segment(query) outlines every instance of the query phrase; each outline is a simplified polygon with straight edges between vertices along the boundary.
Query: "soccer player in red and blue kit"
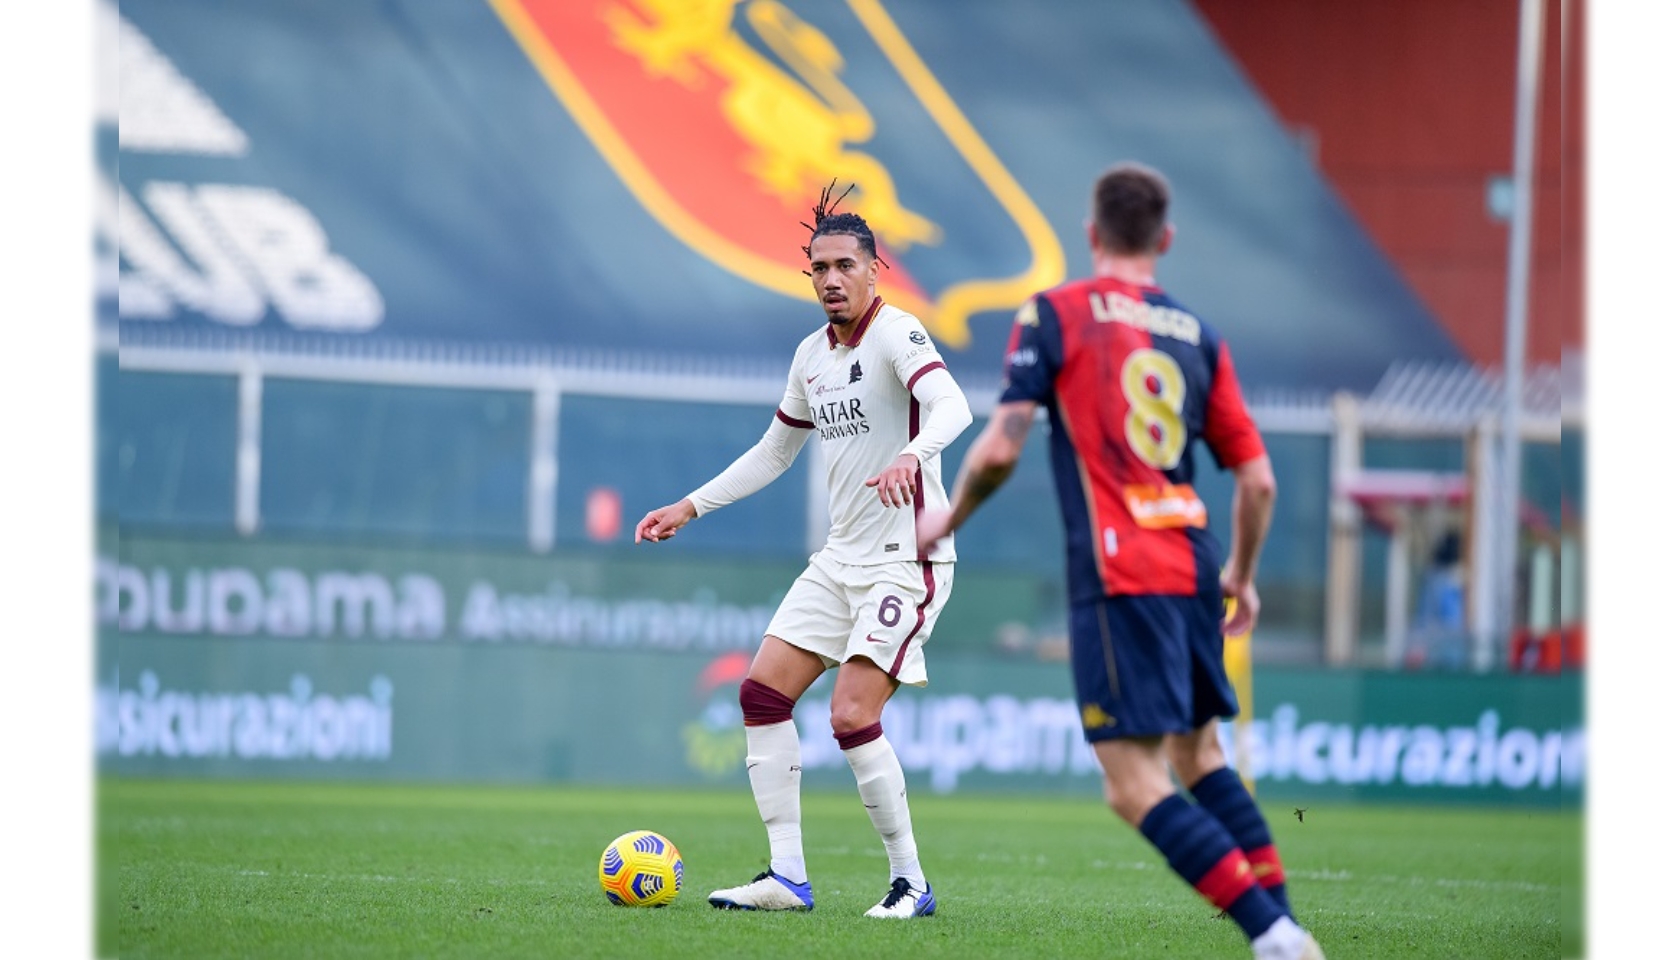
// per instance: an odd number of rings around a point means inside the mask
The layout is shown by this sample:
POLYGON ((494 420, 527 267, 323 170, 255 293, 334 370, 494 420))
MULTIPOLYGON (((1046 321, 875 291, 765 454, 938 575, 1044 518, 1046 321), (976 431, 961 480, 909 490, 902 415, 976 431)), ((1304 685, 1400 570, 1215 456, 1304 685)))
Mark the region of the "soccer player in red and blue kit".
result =
POLYGON ((1265 819, 1226 758, 1217 737, 1218 720, 1235 716, 1239 706, 1223 665, 1224 634, 1250 630, 1260 607, 1254 571, 1270 522, 1276 487, 1269 457, 1244 403, 1227 345, 1219 334, 1155 285, 1154 268, 1174 237, 1166 215, 1171 189, 1162 174, 1139 163, 1111 167, 1096 180, 1088 232, 1094 276, 1039 293, 1019 310, 1006 354, 1006 383, 996 411, 964 460, 949 510, 925 514, 917 537, 925 548, 953 532, 1012 473, 1040 404, 1049 412, 1052 463, 1066 534, 1072 668, 1084 731, 1103 769, 1107 803, 1161 852, 1176 873, 1238 924, 1262 960, 1311 960, 1324 954, 1292 916, 1278 854, 1265 819), (1199 439, 1235 478, 1230 551, 1224 562, 1194 486, 1192 444, 1199 439), (1169 777, 1168 764, 1189 793, 1181 795, 1169 777))

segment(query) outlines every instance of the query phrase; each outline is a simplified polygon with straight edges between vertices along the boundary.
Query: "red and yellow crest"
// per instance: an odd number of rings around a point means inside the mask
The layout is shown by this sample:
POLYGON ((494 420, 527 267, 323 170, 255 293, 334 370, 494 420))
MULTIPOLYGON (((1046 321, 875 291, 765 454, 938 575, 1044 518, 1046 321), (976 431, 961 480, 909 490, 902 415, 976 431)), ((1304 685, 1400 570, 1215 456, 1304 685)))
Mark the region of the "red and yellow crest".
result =
POLYGON ((901 195, 894 172, 875 149, 876 117, 846 81, 846 53, 824 32, 776 0, 488 0, 567 109, 637 200, 672 234, 718 266, 762 287, 807 301, 811 296, 797 223, 809 220, 812 201, 830 182, 855 185, 845 207, 868 220, 890 269, 881 273, 877 290, 890 302, 917 315, 940 341, 960 349, 969 344, 968 320, 976 312, 1013 309, 1034 292, 1060 282, 1066 274, 1062 250, 1045 218, 992 153, 877 0, 848 0, 846 7, 875 47, 868 54, 887 62, 930 119, 928 135, 942 135, 1020 232, 1030 259, 1025 269, 1008 276, 968 276, 928 290, 901 259, 909 250, 937 250, 946 237, 938 214, 901 195))

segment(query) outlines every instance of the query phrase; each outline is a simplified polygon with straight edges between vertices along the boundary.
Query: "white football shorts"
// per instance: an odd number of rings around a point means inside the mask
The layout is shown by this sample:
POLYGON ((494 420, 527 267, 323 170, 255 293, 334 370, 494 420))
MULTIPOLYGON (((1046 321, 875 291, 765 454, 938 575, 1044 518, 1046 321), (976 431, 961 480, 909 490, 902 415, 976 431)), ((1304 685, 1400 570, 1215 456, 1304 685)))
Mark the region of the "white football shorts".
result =
POLYGON ((953 587, 954 562, 904 561, 858 566, 839 563, 823 553, 817 553, 791 587, 773 617, 766 632, 794 646, 815 653, 830 667, 858 656, 866 657, 901 683, 925 687, 928 679, 922 650, 953 587))

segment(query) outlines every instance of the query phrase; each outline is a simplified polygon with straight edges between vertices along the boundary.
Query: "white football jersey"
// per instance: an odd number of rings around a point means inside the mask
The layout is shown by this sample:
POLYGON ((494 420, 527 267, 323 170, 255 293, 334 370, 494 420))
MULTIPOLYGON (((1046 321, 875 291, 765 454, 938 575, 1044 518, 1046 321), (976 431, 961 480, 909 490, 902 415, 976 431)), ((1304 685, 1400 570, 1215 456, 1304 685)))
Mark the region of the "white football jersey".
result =
POLYGON ((920 376, 945 367, 930 335, 916 317, 878 300, 872 314, 867 314, 849 342, 837 342, 831 327, 820 328, 801 342, 792 362, 787 388, 776 415, 790 426, 812 430, 821 447, 826 466, 831 525, 824 551, 840 562, 857 565, 920 559, 943 562, 956 560, 953 537, 939 542, 926 556, 917 556, 916 519, 924 509, 948 507, 948 497, 942 482, 940 455, 925 460, 917 478, 913 508, 883 506, 876 489, 864 482, 884 470, 919 433, 923 412, 910 390, 920 376))

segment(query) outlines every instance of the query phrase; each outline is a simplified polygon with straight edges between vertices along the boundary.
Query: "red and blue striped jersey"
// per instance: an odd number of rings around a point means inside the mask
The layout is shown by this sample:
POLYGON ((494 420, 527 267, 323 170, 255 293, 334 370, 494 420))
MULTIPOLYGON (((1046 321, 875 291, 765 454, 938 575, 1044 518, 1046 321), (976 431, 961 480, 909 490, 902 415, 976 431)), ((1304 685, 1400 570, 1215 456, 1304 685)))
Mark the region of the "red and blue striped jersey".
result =
POLYGON ((1203 441, 1221 468, 1230 469, 1265 454, 1265 447, 1246 407, 1226 343, 1218 333, 1158 288, 1099 277, 1071 282, 1034 296, 1018 312, 1006 354, 1006 380, 1001 402, 1032 400, 1044 405, 1050 413, 1052 466, 1066 532, 1068 588, 1072 602, 1089 602, 1105 596, 1150 594, 1191 595, 1217 579, 1222 560, 1218 542, 1207 529, 1207 512, 1194 487, 1193 443, 1203 441))

